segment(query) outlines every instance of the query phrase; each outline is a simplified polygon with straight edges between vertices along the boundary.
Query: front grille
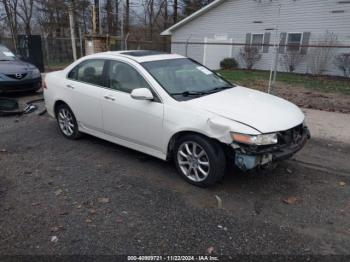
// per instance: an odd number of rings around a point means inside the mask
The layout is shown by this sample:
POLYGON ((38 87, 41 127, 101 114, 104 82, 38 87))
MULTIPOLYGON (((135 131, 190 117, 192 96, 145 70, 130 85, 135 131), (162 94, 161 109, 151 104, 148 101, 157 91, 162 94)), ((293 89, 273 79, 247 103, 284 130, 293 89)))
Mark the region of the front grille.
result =
POLYGON ((21 73, 17 74, 7 74, 6 76, 13 79, 20 80, 26 77, 27 75, 27 73, 21 73))
POLYGON ((300 140, 302 138, 304 127, 303 129, 303 124, 301 124, 291 129, 284 131, 278 132, 278 144, 283 145, 297 144, 300 140))

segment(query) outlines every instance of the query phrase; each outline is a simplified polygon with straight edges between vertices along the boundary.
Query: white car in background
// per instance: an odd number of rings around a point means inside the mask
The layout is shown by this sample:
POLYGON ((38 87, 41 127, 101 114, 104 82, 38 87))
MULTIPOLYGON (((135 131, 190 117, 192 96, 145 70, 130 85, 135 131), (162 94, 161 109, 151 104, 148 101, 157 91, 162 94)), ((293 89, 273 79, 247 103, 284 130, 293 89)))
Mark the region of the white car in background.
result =
POLYGON ((45 80, 44 95, 49 114, 57 119, 59 128, 63 135, 70 139, 77 139, 83 132, 153 156, 164 160, 173 159, 180 174, 190 183, 203 187, 211 185, 222 178, 229 161, 244 171, 267 165, 272 162, 289 158, 303 147, 310 136, 308 129, 304 124, 304 116, 301 110, 293 104, 277 97, 232 84, 200 64, 188 58, 174 54, 167 54, 151 51, 123 51, 101 53, 85 57, 75 62, 62 71, 48 73, 45 80))

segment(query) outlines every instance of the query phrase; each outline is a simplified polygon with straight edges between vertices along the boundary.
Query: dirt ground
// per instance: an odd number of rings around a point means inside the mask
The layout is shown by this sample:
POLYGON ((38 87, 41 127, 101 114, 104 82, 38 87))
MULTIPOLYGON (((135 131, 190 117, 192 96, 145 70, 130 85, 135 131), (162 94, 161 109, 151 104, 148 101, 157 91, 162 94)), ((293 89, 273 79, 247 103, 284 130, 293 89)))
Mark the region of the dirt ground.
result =
POLYGON ((311 140, 305 148, 292 159, 279 164, 277 168, 263 174, 235 172, 228 172, 222 182, 208 189, 197 188, 188 184, 177 175, 173 165, 134 151, 88 136, 76 141, 66 140, 59 132, 55 121, 46 115, 40 116, 33 113, 25 116, 0 118, 0 255, 9 255, 166 255, 211 254, 227 256, 240 254, 259 255, 297 255, 301 258, 318 255, 320 259, 313 261, 335 261, 331 255, 337 255, 338 261, 349 261, 350 253, 350 153, 350 145, 324 140, 311 140), (222 199, 221 207, 217 198, 222 199))
MULTIPOLYGON (((301 86, 293 85, 294 86, 281 82, 277 82, 276 86, 273 90, 273 94, 279 96, 296 104, 301 107, 305 108, 316 109, 325 111, 346 113, 350 113, 350 95, 340 94, 342 93, 329 92, 329 93, 313 90, 307 89, 301 86)), ((266 88, 268 85, 268 81, 262 80, 257 81, 252 81, 252 84, 248 87, 255 89, 266 92, 266 88)))

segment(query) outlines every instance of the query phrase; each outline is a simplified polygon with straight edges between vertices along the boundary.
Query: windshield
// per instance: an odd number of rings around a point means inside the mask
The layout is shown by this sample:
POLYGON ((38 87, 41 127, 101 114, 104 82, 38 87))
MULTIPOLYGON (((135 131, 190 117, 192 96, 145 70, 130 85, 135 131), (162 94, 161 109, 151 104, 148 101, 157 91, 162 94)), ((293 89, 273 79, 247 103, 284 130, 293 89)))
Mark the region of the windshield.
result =
POLYGON ((0 46, 0 61, 9 61, 16 60, 16 57, 15 56, 10 50, 3 46, 0 46))
POLYGON ((162 86, 170 95, 177 98, 182 97, 200 96, 209 94, 233 87, 234 86, 203 66, 187 58, 177 59, 155 61, 142 63, 144 67, 162 86))

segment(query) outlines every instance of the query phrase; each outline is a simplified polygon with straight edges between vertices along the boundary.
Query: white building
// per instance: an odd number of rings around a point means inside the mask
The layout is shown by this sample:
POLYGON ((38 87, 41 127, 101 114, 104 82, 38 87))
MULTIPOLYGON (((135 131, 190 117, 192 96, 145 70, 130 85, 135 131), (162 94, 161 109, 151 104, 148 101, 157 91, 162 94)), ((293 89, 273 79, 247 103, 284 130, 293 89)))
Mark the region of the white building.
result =
MULTIPOLYGON (((306 56, 297 67, 296 72, 303 73, 311 73, 310 57, 315 47, 302 47, 302 45, 318 45, 327 32, 332 33, 338 38, 336 45, 350 46, 350 1, 332 0, 215 0, 215 1, 166 30, 161 35, 171 35, 172 45, 172 52, 186 55, 213 69, 218 69, 221 59, 228 57, 239 58, 239 53, 244 44, 266 44, 260 48, 262 59, 253 67, 257 69, 269 70, 274 60, 274 43, 283 45, 278 50, 281 58, 289 47, 284 45, 299 45, 299 51, 306 56), (221 43, 233 43, 233 45, 211 45, 210 42, 221 43)), ((327 69, 322 73, 342 75, 341 71, 336 67, 333 58, 328 62, 327 69)), ((333 55, 339 53, 350 53, 350 48, 332 48, 333 55)), ((286 70, 279 58, 279 70, 286 70)))

